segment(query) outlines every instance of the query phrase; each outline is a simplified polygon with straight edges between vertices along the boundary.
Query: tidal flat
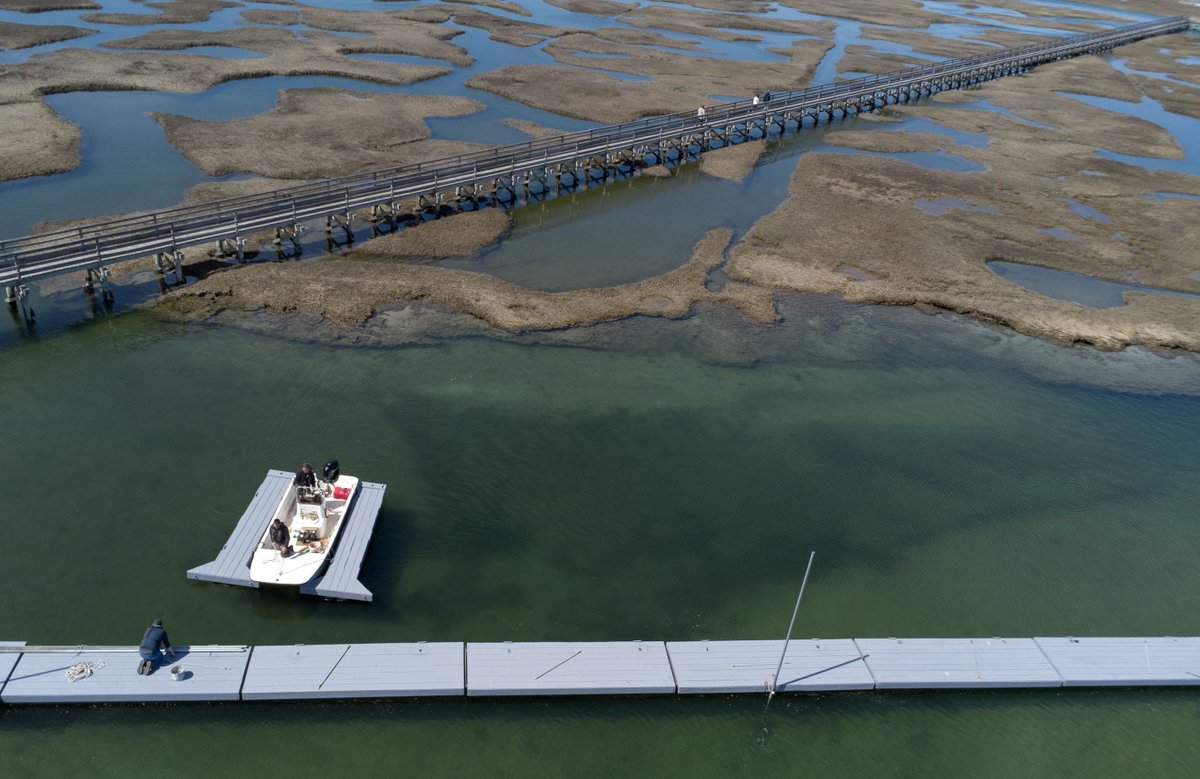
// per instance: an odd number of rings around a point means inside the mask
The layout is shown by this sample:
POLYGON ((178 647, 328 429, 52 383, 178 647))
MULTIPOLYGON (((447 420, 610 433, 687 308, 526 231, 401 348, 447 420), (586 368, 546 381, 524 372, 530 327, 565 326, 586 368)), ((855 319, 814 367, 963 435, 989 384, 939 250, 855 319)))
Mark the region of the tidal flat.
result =
MULTIPOLYGON (((688 109, 714 93, 734 95, 804 86, 832 51, 848 72, 872 72, 985 50, 1004 35, 1010 45, 1037 40, 1043 27, 1062 34, 1122 20, 1099 9, 1010 3, 1016 24, 985 10, 970 16, 977 25, 953 36, 938 29, 962 20, 912 3, 867 8, 834 1, 792 7, 737 0, 704 0, 693 14, 678 5, 567 3, 552 25, 515 3, 442 3, 350 10, 297 3, 275 8, 215 0, 160 2, 152 15, 89 10, 79 21, 135 29, 132 36, 103 39, 97 48, 60 48, 6 66, 0 115, 10 130, 0 170, 6 179, 33 177, 77 166, 82 133, 45 106, 38 95, 96 89, 202 91, 218 82, 268 75, 319 73, 388 84, 444 81, 454 68, 469 68, 459 87, 411 94, 389 90, 359 93, 342 88, 280 89, 273 109, 224 121, 156 112, 166 140, 209 177, 253 175, 268 180, 259 189, 485 148, 481 143, 432 137, 428 119, 477 113, 487 106, 467 96, 482 89, 563 116, 609 121, 688 109), (454 25, 483 30, 495 42, 520 49, 537 45, 543 61, 479 70, 454 25), (759 45, 778 59, 755 64, 712 53, 710 42, 759 45), (839 19, 863 22, 856 43, 833 49, 839 19), (195 56, 188 50, 216 46, 257 53, 256 58, 195 56), (407 57, 403 63, 359 59, 367 53, 407 57), (221 14, 236 14, 231 25, 210 23, 221 14)), ((822 153, 801 155, 792 177, 791 196, 730 242, 727 275, 768 295, 784 290, 815 291, 863 303, 915 305, 953 311, 1040 336, 1114 349, 1133 344, 1190 350, 1200 349, 1192 300, 1133 293, 1117 311, 1099 311, 1045 297, 995 276, 985 262, 1002 260, 1191 292, 1200 285, 1188 247, 1196 238, 1186 198, 1144 203, 1154 192, 1197 193, 1196 171, 1155 171, 1096 157, 1096 152, 1190 161, 1169 129, 1134 116, 1083 104, 1063 92, 1135 101, 1150 98, 1185 117, 1195 112, 1195 35, 1175 35, 1122 48, 1126 68, 1091 56, 909 106, 892 106, 884 114, 927 120, 924 132, 878 132, 881 123, 828 133, 822 153), (980 172, 957 173, 904 162, 914 152, 950 155, 978 164, 980 172), (1049 201, 1081 203, 1116 221, 1102 224, 1059 208, 1047 219, 1049 201), (916 203, 942 200, 974 204, 931 218, 913 213, 916 203), (955 131, 982 134, 989 139, 982 149, 954 144, 955 131), (845 213, 873 225, 846 241, 845 213), (1009 111, 1007 116, 971 109, 972 102, 1009 111)), ((743 183, 767 149, 760 143, 716 150, 700 162, 703 172, 743 183)), ((552 317, 528 316, 531 328, 609 319, 639 308, 620 301, 605 313, 590 303, 571 315, 561 301, 552 317)), ((361 326, 371 312, 404 302, 404 283, 375 285, 371 307, 332 317, 343 326, 361 326)), ((305 280, 323 274, 289 271, 292 304, 278 299, 266 309, 320 315, 306 307, 305 280)), ((48 43, 70 26, 5 24, 13 40, 48 43)), ((495 286, 483 275, 447 270, 443 283, 458 291, 433 299, 454 300, 477 285, 495 286)), ((496 241, 461 235, 455 250, 438 250, 422 238, 429 257, 479 254, 496 241)), ((252 275, 261 272, 191 257, 194 271, 252 275)), ((255 285, 222 282, 223 308, 242 305, 236 292, 255 285)), ((543 138, 547 132, 537 121, 511 116, 502 122, 543 138)), ((688 274, 653 276, 653 284, 693 283, 688 274)), ((394 259, 401 235, 375 243, 394 259)), ((5 7, 25 13, 47 8, 17 3, 5 7)), ((379 277, 409 272, 399 267, 372 271, 379 277)), ((204 286, 175 295, 205 297, 204 286)))

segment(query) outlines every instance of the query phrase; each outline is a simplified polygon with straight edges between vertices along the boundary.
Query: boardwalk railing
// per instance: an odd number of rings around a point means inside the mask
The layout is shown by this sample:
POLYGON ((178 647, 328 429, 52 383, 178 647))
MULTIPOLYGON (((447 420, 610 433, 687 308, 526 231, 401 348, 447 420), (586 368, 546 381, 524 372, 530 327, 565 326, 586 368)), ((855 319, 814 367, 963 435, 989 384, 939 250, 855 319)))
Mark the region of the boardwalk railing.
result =
POLYGON ((826 113, 867 110, 896 99, 962 86, 1022 71, 1039 64, 1099 52, 1148 37, 1188 29, 1188 18, 1175 17, 883 74, 775 94, 762 104, 744 100, 711 107, 701 116, 688 112, 665 115, 415 164, 391 168, 209 203, 183 206, 19 238, 0 241, 0 285, 9 286, 67 272, 98 268, 116 261, 170 252, 192 245, 238 239, 248 234, 280 228, 292 229, 307 220, 349 215, 356 210, 387 204, 393 209, 402 200, 451 192, 478 194, 481 182, 514 186, 519 176, 569 170, 577 182, 576 166, 594 159, 600 167, 610 164, 613 154, 646 149, 662 159, 663 150, 670 145, 705 148, 709 137, 725 142, 736 128, 783 126, 826 113))

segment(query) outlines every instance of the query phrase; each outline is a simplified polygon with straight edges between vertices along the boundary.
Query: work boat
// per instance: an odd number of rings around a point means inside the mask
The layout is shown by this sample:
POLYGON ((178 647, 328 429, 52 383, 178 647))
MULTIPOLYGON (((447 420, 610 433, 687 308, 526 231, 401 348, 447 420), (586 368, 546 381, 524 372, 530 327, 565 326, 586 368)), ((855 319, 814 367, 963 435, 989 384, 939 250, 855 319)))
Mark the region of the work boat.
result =
POLYGON ((289 487, 268 523, 251 559, 250 579, 258 583, 296 586, 303 585, 315 577, 325 566, 359 486, 359 478, 340 474, 337 460, 326 464, 323 475, 315 488, 300 487, 294 484, 289 487), (279 550, 270 538, 270 526, 275 518, 281 519, 289 528, 289 550, 279 550))

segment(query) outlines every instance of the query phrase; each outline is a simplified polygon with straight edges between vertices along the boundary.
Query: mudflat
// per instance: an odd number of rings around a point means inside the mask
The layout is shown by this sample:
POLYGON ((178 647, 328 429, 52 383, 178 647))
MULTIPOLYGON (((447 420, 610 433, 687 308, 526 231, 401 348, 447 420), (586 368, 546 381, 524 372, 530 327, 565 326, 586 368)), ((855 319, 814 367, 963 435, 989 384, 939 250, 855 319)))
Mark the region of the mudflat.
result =
POLYGON ((6 22, 0 21, 0 50, 14 50, 83 37, 93 34, 95 30, 68 25, 40 25, 6 22))
POLYGON ((1149 170, 1104 159, 1095 153, 1102 148, 1169 159, 1182 156, 1177 142, 1161 128, 1144 120, 1091 108, 1059 93, 1065 80, 1091 92, 1129 89, 1128 79, 1097 56, 1043 66, 1027 76, 992 81, 968 93, 948 93, 947 98, 961 106, 949 111, 933 102, 891 109, 900 114, 919 115, 951 128, 990 135, 986 149, 957 145, 951 137, 925 133, 838 132, 827 135, 828 142, 871 151, 944 150, 982 165, 985 171, 966 173, 920 167, 896 159, 833 154, 805 154, 792 176, 789 197, 775 212, 759 220, 732 252, 726 271, 731 278, 766 287, 838 294, 851 301, 944 309, 999 323, 1024 333, 1115 349, 1130 344, 1200 350, 1200 300, 1127 292, 1125 306, 1100 310, 1049 298, 1005 280, 987 268, 988 260, 1005 260, 1076 272, 1101 278, 1200 293, 1200 256, 1190 248, 1200 237, 1194 202, 1183 199, 1149 200, 1158 190, 1200 195, 1200 177, 1149 170), (974 97, 1010 109, 1015 117, 961 107, 974 97))
POLYGON ((158 308, 166 315, 190 320, 217 317, 227 310, 314 315, 345 328, 359 326, 377 311, 401 301, 419 300, 472 315, 494 326, 512 331, 556 329, 637 315, 684 317, 700 302, 731 307, 758 322, 771 323, 777 319, 771 291, 731 282, 717 292, 704 286, 711 271, 722 264, 731 234, 726 228, 708 232, 696 246, 691 259, 680 267, 660 276, 620 286, 561 292, 543 292, 520 287, 483 273, 412 264, 339 258, 310 263, 261 263, 218 273, 166 296, 158 308))
POLYGON ((329 178, 480 149, 480 145, 440 142, 431 151, 413 143, 431 135, 423 119, 428 116, 461 116, 482 110, 483 105, 469 98, 358 92, 331 88, 280 90, 276 107, 260 115, 227 122, 204 121, 183 116, 154 114, 170 142, 207 175, 216 176, 246 172, 286 179, 329 178))

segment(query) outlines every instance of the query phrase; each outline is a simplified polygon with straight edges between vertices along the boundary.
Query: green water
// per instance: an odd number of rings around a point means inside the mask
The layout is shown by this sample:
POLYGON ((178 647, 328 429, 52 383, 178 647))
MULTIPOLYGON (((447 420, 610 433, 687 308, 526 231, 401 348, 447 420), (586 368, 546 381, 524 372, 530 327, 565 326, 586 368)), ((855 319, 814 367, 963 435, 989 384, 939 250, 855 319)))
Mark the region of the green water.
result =
MULTIPOLYGON (((949 317, 796 296, 782 299, 783 324, 767 329, 715 310, 680 321, 641 319, 541 336, 487 337, 465 317, 412 308, 381 318, 372 335, 385 345, 347 348, 220 327, 171 326, 135 312, 0 351, 0 466, 7 498, 1 637, 40 643, 133 643, 150 616, 163 615, 178 643, 276 643, 346 641, 763 638, 782 634, 809 549, 818 559, 797 630, 798 636, 1197 635, 1200 534, 1195 518, 1200 399, 1111 389, 1123 375, 1168 387, 1193 383, 1199 361, 1136 352, 1114 355, 1058 347, 949 317), (376 595, 373 605, 337 604, 187 581, 183 571, 214 556, 267 469, 333 457, 354 475, 390 484, 363 581, 376 595)), ((442 775, 610 774, 751 775, 814 772, 838 775, 1182 774, 1200 759, 1194 736, 1200 694, 1170 691, 864 694, 776 699, 764 721, 762 700, 728 698, 0 708, 0 751, 20 775, 125 774, 145 765, 190 775, 232 770, 319 775, 393 766, 442 775), (311 756, 296 757, 297 734, 314 733, 311 756)))

